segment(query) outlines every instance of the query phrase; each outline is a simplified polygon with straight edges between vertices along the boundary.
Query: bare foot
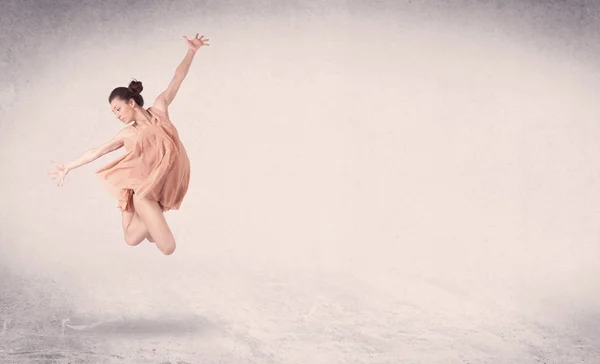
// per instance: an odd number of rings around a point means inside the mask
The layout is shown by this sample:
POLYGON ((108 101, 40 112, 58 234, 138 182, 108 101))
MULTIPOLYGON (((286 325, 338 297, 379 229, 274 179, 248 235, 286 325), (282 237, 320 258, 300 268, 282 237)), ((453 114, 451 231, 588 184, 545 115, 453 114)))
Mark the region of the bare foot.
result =
POLYGON ((155 242, 151 235, 149 233, 146 238, 150 243, 155 243, 155 242))

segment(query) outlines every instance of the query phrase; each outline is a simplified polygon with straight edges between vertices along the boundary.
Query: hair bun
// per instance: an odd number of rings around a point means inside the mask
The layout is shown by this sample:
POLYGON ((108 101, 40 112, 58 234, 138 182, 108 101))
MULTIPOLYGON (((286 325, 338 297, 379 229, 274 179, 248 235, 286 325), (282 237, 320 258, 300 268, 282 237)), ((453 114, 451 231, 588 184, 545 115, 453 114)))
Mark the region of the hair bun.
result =
POLYGON ((130 89, 135 93, 137 94, 141 93, 143 89, 142 82, 138 81, 134 79, 134 80, 131 81, 128 87, 130 89))

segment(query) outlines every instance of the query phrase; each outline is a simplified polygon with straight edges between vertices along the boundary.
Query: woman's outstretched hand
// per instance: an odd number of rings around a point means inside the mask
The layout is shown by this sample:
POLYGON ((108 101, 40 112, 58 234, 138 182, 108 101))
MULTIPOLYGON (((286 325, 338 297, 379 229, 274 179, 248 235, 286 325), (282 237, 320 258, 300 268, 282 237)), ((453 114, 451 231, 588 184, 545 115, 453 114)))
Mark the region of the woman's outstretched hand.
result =
POLYGON ((204 35, 200 36, 199 37, 199 33, 197 33, 195 37, 191 40, 184 36, 184 38, 187 42, 190 49, 191 50, 195 52, 196 51, 203 46, 209 46, 208 41, 210 40, 208 39, 204 39, 204 35))
POLYGON ((69 170, 64 164, 51 161, 52 162, 54 166, 54 170, 48 172, 52 179, 57 181, 57 186, 63 186, 64 182, 64 178, 65 178, 69 171, 69 170))

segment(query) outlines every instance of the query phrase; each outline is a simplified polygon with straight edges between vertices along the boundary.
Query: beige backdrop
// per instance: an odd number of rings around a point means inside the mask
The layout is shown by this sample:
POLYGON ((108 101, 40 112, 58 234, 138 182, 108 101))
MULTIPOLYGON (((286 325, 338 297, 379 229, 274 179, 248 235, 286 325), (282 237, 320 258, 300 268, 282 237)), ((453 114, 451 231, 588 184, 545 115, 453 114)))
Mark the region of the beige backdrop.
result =
POLYGON ((0 4, 0 134, 3 199, 0 226, 0 318, 5 323, 0 340, 0 359, 105 362, 198 362, 200 353, 206 362, 256 363, 413 362, 579 362, 600 357, 597 302, 600 285, 600 137, 598 96, 600 89, 600 6, 587 2, 482 1, 360 2, 228 2, 158 1, 50 2, 13 0, 0 4), (175 255, 165 258, 151 243, 132 248, 123 243, 119 210, 97 182, 93 172, 123 152, 118 151, 69 174, 62 189, 46 177, 50 159, 66 162, 111 138, 123 126, 111 113, 107 100, 110 91, 134 78, 143 81, 147 106, 166 86, 187 48, 181 36, 193 37, 197 31, 211 39, 211 46, 201 49, 170 111, 192 162, 192 182, 181 210, 166 214, 179 243, 175 255))

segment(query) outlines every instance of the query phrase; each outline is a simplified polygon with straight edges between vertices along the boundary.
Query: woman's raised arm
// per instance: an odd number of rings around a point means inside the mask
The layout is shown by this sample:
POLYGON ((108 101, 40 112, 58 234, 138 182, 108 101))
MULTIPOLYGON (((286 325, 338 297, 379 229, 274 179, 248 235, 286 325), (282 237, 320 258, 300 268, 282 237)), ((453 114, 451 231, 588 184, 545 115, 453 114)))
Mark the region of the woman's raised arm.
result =
POLYGON ((204 36, 200 36, 198 34, 191 40, 184 36, 189 48, 183 60, 177 68, 176 68, 174 76, 168 86, 156 99, 153 107, 158 109, 166 113, 169 106, 175 97, 183 81, 187 75, 196 52, 199 49, 203 46, 208 46, 209 39, 204 39, 204 36))

